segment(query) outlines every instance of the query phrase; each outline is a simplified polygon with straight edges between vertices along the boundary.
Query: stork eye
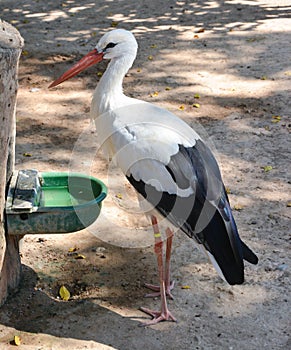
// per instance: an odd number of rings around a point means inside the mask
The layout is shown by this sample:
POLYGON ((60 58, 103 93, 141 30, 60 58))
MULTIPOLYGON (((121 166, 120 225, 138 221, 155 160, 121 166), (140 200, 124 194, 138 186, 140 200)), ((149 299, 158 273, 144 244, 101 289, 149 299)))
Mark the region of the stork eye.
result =
POLYGON ((113 43, 111 42, 110 44, 109 42, 103 51, 106 51, 107 49, 115 47, 117 44, 118 43, 113 43))

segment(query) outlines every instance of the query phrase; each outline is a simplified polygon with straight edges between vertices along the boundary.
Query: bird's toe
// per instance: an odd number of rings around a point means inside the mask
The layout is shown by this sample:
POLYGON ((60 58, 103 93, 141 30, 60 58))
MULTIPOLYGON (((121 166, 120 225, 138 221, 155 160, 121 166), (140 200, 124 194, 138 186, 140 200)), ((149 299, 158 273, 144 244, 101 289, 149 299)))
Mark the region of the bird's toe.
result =
POLYGON ((169 310, 163 311, 165 312, 159 311, 155 311, 147 308, 141 307, 140 310, 146 313, 151 316, 152 316, 152 320, 140 324, 140 326, 149 326, 154 325, 160 322, 165 321, 170 321, 177 322, 177 320, 172 314, 169 310))
MULTIPOLYGON (((157 297, 161 296, 160 290, 160 286, 152 284, 146 283, 145 282, 144 286, 149 289, 153 291, 153 293, 148 293, 143 296, 147 298, 153 297, 157 297)), ((166 295, 167 296, 171 299, 173 300, 174 298, 171 292, 173 290, 175 283, 175 281, 174 280, 165 287, 166 295)))

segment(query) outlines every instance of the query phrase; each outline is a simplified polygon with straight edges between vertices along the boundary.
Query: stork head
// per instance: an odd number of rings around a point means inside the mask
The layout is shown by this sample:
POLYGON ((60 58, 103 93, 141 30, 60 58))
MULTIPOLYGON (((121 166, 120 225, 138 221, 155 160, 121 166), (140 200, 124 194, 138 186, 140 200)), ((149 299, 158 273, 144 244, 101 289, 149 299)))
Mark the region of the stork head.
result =
POLYGON ((94 50, 91 51, 62 75, 52 83, 50 84, 49 88, 56 86, 65 81, 71 78, 87 68, 105 59, 112 60, 117 59, 121 57, 125 57, 129 62, 133 62, 136 56, 138 46, 135 38, 133 34, 127 30, 121 29, 115 29, 103 35, 96 46, 94 50))
POLYGON ((96 46, 97 53, 103 52, 103 59, 112 59, 117 58, 121 56, 132 56, 135 58, 137 51, 138 46, 134 35, 130 32, 126 30, 122 29, 115 29, 103 35, 96 46))

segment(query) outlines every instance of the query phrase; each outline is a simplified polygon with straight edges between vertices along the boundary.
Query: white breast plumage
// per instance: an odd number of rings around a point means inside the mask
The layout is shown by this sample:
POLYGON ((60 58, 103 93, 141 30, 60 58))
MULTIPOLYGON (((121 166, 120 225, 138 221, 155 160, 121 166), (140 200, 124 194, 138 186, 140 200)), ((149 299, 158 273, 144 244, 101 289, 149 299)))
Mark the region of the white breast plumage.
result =
POLYGON ((171 194, 177 194, 183 196, 188 196, 193 193, 193 189, 190 187, 186 189, 180 189, 174 181, 165 167, 170 161, 170 157, 178 152, 180 144, 186 147, 194 147, 196 140, 200 138, 197 133, 185 123, 174 115, 166 110, 160 108, 148 103, 132 99, 129 104, 115 110, 104 113, 95 120, 96 126, 96 130, 102 130, 102 135, 98 135, 98 138, 106 155, 110 158, 121 168, 125 175, 129 176, 132 175, 136 180, 140 180, 155 187, 159 191, 165 191, 171 194))

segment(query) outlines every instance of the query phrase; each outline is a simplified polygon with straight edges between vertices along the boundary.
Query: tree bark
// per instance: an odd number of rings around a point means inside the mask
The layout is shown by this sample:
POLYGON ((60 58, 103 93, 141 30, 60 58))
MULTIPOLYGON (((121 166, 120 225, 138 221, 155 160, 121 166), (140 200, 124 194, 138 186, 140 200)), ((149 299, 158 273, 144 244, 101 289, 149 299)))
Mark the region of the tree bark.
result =
POLYGON ((8 236, 5 227, 5 217, 4 212, 6 196, 6 187, 14 169, 15 153, 15 115, 16 97, 18 85, 17 81, 18 65, 19 59, 24 42, 18 31, 8 23, 0 20, 0 306, 4 303, 8 294, 17 288, 20 280, 21 265, 19 253, 19 237, 8 236))

